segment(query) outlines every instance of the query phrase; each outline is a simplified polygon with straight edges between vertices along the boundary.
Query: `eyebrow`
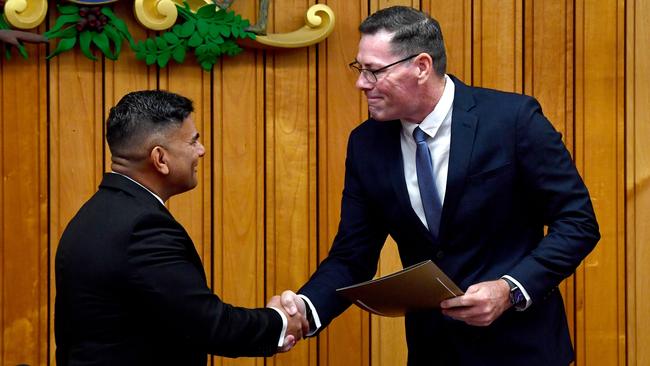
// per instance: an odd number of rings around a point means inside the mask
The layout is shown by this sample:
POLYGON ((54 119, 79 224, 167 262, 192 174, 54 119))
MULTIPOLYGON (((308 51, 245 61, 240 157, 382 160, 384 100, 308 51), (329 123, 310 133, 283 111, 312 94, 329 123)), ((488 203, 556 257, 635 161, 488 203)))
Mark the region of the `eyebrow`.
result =
POLYGON ((380 68, 382 67, 372 62, 370 63, 364 64, 359 61, 355 58, 354 61, 356 63, 362 67, 364 69, 372 71, 375 69, 380 68))

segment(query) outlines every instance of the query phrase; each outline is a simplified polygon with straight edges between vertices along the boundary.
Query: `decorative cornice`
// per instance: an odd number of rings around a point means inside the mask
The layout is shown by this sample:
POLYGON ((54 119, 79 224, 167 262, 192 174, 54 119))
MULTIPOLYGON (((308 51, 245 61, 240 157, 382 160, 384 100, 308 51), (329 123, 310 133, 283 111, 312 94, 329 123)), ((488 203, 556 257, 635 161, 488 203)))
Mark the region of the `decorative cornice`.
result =
POLYGON ((46 0, 7 0, 4 7, 4 15, 9 23, 15 27, 21 29, 31 29, 36 27, 42 23, 47 13, 48 5, 46 0))
POLYGON ((320 42, 329 36, 333 30, 335 25, 335 16, 333 10, 325 4, 315 4, 308 9, 305 15, 305 25, 299 29, 288 33, 275 33, 264 35, 258 35, 254 41, 248 39, 238 42, 247 47, 264 49, 283 48, 296 48, 309 46, 320 42))
MULTIPOLYGON (((252 26, 246 19, 227 8, 233 0, 221 4, 214 0, 134 0, 134 16, 147 29, 163 32, 142 40, 133 40, 125 22, 114 14, 110 4, 119 0, 67 0, 67 4, 63 3, 57 4, 58 14, 54 24, 42 35, 51 42, 58 40, 56 49, 48 55, 48 59, 78 46, 86 57, 96 61, 94 50, 100 50, 108 59, 117 60, 125 40, 139 59, 150 65, 155 63, 164 68, 171 59, 183 63, 187 52, 193 52, 202 68, 209 71, 221 55, 233 56, 241 52, 240 46, 262 49, 276 49, 306 47, 320 42, 330 35, 335 25, 334 11, 325 4, 315 4, 305 12, 305 25, 293 32, 265 34, 269 0, 260 0, 259 22, 252 26)), ((4 8, 0 8, 0 29, 11 29, 7 22, 18 29, 30 29, 38 27, 43 21, 48 9, 47 0, 6 0, 4 8)), ((19 39, 18 48, 23 57, 28 57, 19 39)), ((5 52, 8 59, 11 52, 5 52)))
MULTIPOLYGON (((137 20, 146 28, 159 31, 171 28, 176 23, 178 16, 176 5, 183 6, 183 0, 134 0, 134 13, 137 20)), ((186 1, 194 13, 202 6, 213 3, 209 0, 192 0, 186 1)))

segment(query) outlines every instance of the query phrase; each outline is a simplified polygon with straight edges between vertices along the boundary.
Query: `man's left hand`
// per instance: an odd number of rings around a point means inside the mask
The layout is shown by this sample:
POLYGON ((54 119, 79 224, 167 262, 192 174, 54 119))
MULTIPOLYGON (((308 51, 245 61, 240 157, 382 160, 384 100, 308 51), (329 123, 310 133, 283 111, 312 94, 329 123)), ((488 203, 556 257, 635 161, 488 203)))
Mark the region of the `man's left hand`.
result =
POLYGON ((469 287, 464 295, 449 299, 441 302, 442 313, 447 316, 474 326, 488 326, 494 321, 506 310, 511 306, 509 298, 510 288, 504 279, 482 282, 469 287))

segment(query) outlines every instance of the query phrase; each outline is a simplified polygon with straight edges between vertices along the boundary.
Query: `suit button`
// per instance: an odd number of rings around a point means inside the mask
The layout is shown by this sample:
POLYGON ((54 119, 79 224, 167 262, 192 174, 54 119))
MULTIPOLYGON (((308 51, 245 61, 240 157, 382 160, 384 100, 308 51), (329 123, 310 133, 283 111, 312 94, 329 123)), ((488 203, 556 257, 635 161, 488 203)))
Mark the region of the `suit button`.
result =
POLYGON ((439 250, 436 254, 436 258, 438 259, 442 259, 444 256, 444 252, 441 250, 439 250))

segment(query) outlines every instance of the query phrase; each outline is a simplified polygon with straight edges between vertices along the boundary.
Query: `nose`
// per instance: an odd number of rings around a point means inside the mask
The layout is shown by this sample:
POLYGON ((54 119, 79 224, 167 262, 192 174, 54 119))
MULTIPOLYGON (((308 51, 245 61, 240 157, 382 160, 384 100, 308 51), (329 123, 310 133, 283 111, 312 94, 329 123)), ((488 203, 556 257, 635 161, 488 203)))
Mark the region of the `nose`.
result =
POLYGON ((355 85, 358 89, 363 90, 367 90, 372 88, 373 84, 369 82, 363 74, 364 73, 359 73, 355 85))
POLYGON ((198 153, 199 157, 203 157, 205 154, 205 148, 202 143, 197 141, 198 145, 198 153))

